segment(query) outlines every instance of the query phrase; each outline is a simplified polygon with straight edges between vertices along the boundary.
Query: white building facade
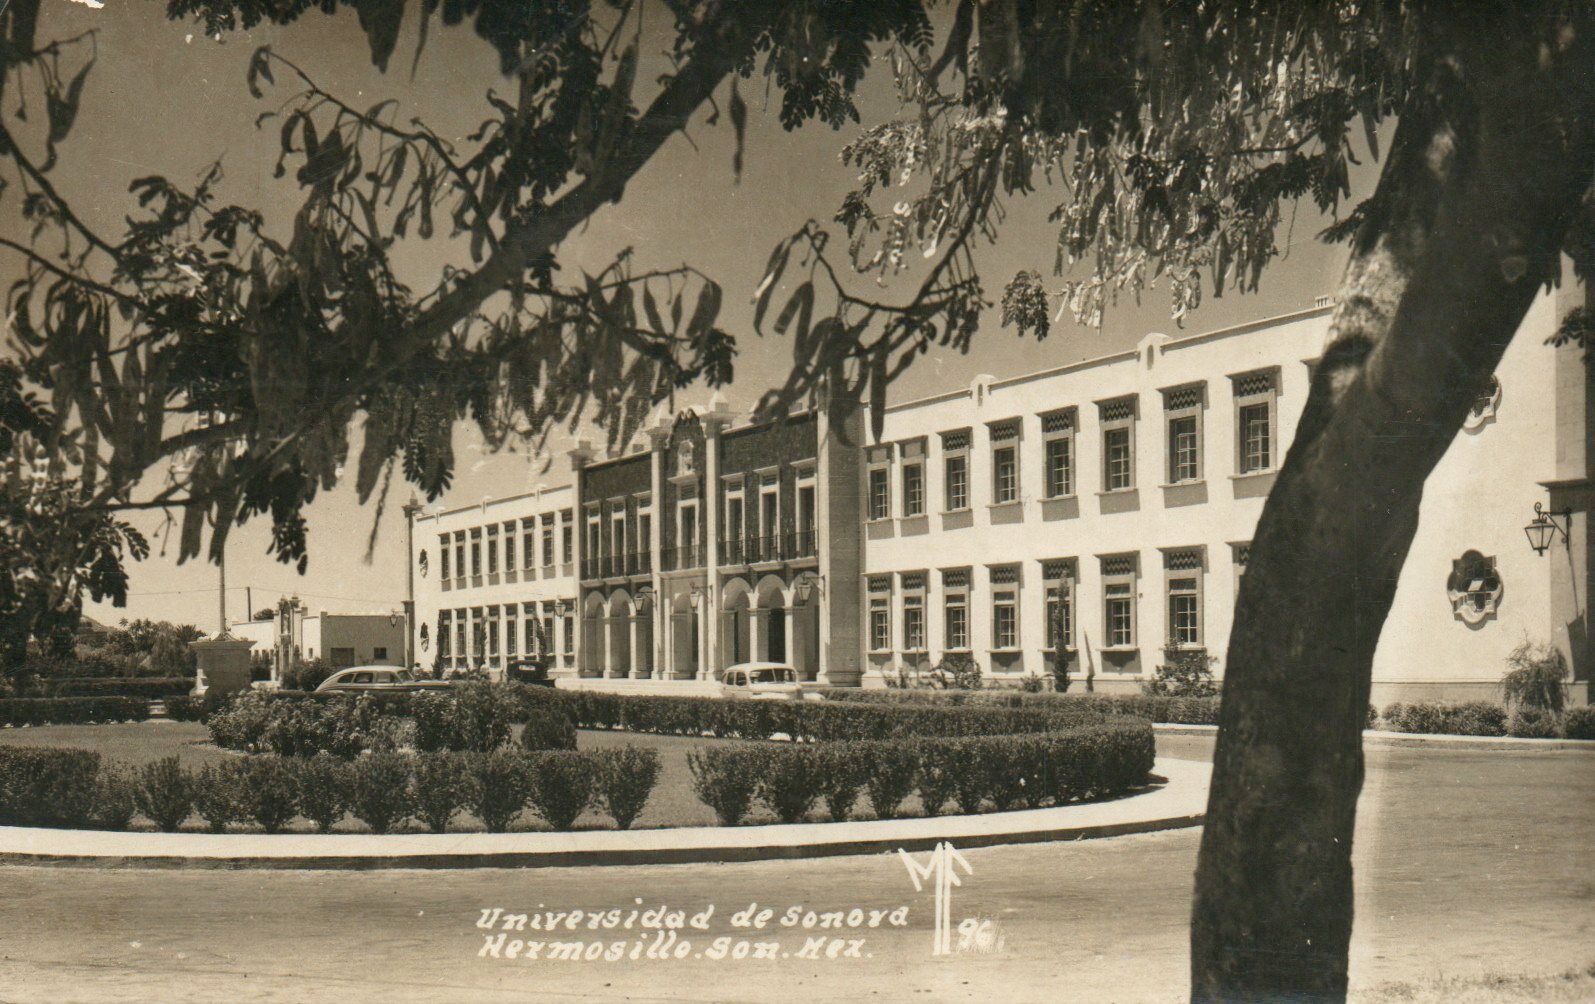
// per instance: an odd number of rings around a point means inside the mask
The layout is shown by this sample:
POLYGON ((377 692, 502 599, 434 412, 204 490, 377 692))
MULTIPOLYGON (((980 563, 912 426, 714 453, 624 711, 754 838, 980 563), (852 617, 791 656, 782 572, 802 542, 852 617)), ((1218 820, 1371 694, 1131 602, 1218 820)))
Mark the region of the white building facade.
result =
POLYGON ((411 513, 411 575, 414 615, 410 646, 416 663, 425 669, 444 673, 478 668, 497 676, 513 665, 540 665, 554 675, 573 673, 577 656, 574 489, 566 484, 430 512, 418 507, 411 513))
MULTIPOLYGON (((987 680, 1011 685, 1063 671, 1103 692, 1139 689, 1173 647, 1211 655, 1218 678, 1254 529, 1293 436, 1327 332, 1330 308, 1325 304, 1290 315, 1177 339, 1151 333, 1129 351, 1014 378, 978 377, 967 389, 888 406, 878 443, 800 418, 755 427, 716 410, 655 423, 651 449, 606 461, 575 451, 576 485, 412 516, 413 650, 422 667, 499 669, 527 656, 542 659, 553 675, 705 681, 735 661, 781 654, 815 682, 883 687, 948 660, 974 660, 987 680)), ((1525 640, 1560 648, 1574 670, 1574 701, 1588 700, 1591 656, 1585 625, 1595 565, 1588 524, 1595 404, 1581 347, 1546 345, 1561 316, 1585 295, 1578 287, 1538 298, 1488 387, 1478 392, 1464 430, 1426 483, 1419 526, 1375 660, 1373 700, 1498 698, 1508 655, 1525 640), (1538 506, 1558 516, 1554 545, 1536 554, 1524 533, 1538 506)))

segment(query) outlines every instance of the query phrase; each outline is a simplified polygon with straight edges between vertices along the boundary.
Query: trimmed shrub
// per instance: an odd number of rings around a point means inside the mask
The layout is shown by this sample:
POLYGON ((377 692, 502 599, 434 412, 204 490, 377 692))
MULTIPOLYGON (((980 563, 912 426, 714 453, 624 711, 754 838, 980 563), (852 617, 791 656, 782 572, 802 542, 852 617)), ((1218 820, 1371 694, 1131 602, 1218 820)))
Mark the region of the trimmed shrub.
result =
POLYGON ((916 747, 917 761, 916 785, 925 815, 936 815, 956 796, 956 781, 961 765, 957 747, 949 743, 932 740, 919 740, 916 747))
POLYGON ((126 830, 136 812, 135 783, 131 772, 121 765, 111 764, 101 769, 97 777, 90 819, 94 828, 110 830, 126 830))
POLYGON ((697 797, 714 811, 721 825, 737 826, 747 815, 758 786, 757 770, 762 752, 758 747, 739 744, 688 751, 687 757, 697 797))
POLYGON ((922 706, 984 708, 1020 708, 1050 711, 1071 715, 1079 719, 1094 714, 1098 716, 1129 715, 1160 723, 1181 724, 1217 724, 1219 697, 1183 697, 1136 694, 1111 695, 1099 694, 1029 693, 1016 689, 992 689, 976 691, 921 689, 866 690, 855 688, 831 688, 818 691, 828 703, 852 705, 922 706))
POLYGON ((596 765, 597 787, 597 803, 612 818, 619 829, 629 829, 646 804, 659 778, 660 760, 657 751, 646 747, 628 745, 620 747, 595 751, 591 754, 596 765))
POLYGON ((796 823, 804 820, 820 793, 819 766, 813 747, 795 745, 768 747, 764 751, 768 753, 759 776, 758 797, 782 823, 796 823))
POLYGON ((174 755, 144 765, 139 774, 135 797, 139 811, 165 832, 176 832, 192 812, 194 786, 191 774, 181 766, 178 757, 174 755))
POLYGON ((577 819, 594 800, 596 785, 596 765, 586 754, 570 750, 551 750, 533 755, 528 797, 531 807, 554 829, 560 831, 570 830, 577 819))
POLYGON ((410 789, 411 763, 409 757, 394 752, 380 752, 354 758, 350 766, 349 811, 377 834, 384 834, 410 817, 413 811, 413 801, 410 789))
POLYGON ((319 753, 312 757, 302 758, 294 762, 296 779, 295 802, 298 813, 313 823, 319 832, 327 833, 348 812, 351 784, 350 771, 348 763, 327 753, 319 753))
POLYGON ((864 755, 865 750, 856 742, 835 742, 815 746, 816 774, 820 796, 833 820, 844 821, 852 812, 868 778, 870 766, 864 755))
POLYGON ((521 736, 521 744, 527 751, 560 750, 575 750, 577 746, 576 730, 568 718, 558 711, 545 709, 534 709, 527 714, 525 726, 521 736))
POLYGON ((1516 737, 1531 738, 1555 738, 1559 733, 1559 719, 1558 714, 1543 708, 1523 704, 1514 711, 1509 722, 1508 735, 1516 737))
POLYGON ((1386 708, 1383 717, 1385 723, 1395 731, 1423 734, 1442 734, 1492 736, 1500 736, 1506 734, 1507 718, 1506 709, 1493 703, 1476 701, 1452 705, 1428 702, 1396 703, 1386 708))
POLYGON ((439 693, 418 693, 410 703, 410 713, 413 723, 412 741, 416 750, 423 753, 449 750, 452 735, 454 702, 451 696, 439 693))
POLYGON ((435 751, 420 754, 415 761, 414 781, 415 815, 434 833, 444 833, 450 821, 467 800, 467 767, 462 755, 448 751, 435 751))
POLYGON ((467 805, 491 832, 505 832, 512 821, 525 807, 529 794, 529 765, 525 754, 511 750, 497 750, 491 753, 470 755, 466 759, 468 773, 467 790, 467 805))
POLYGON ((918 751, 908 744, 893 742, 872 742, 866 747, 871 769, 866 788, 874 814, 879 818, 892 818, 898 815, 902 802, 913 792, 917 770, 918 751))
POLYGON ((453 687, 449 693, 453 701, 450 748, 469 752, 490 752, 509 743, 513 721, 521 714, 521 705, 505 689, 484 681, 471 681, 453 687))
POLYGON ((227 695, 211 692, 201 695, 186 694, 167 697, 164 702, 167 718, 177 721, 205 722, 209 715, 230 703, 233 695, 227 695))
POLYGON ((19 726, 65 724, 97 724, 117 722, 137 722, 146 720, 149 715, 149 701, 143 698, 129 697, 42 697, 38 698, 0 698, 0 726, 19 726))
POLYGON ((0 823, 23 826, 80 827, 91 821, 99 792, 100 754, 91 750, 43 747, 35 748, 0 746, 0 823))
POLYGON ((212 833, 223 833, 230 823, 243 821, 247 816, 243 803, 243 775, 248 766, 244 760, 230 760, 220 764, 206 764, 193 775, 193 798, 194 810, 207 824, 212 833))
POLYGON ((298 790, 297 777, 289 761, 279 756, 269 755, 246 759, 239 774, 239 805, 243 815, 253 820, 269 834, 276 834, 296 815, 298 790))
POLYGON ((347 758, 369 751, 394 752, 399 743, 403 723, 383 711, 383 703, 363 694, 353 698, 338 693, 322 699, 284 698, 265 692, 249 692, 210 713, 205 720, 215 745, 245 752, 267 752, 285 756, 312 756, 321 751, 347 758))
POLYGON ((1568 709, 1563 716, 1561 730, 1563 737, 1569 739, 1595 739, 1595 706, 1586 705, 1568 709))

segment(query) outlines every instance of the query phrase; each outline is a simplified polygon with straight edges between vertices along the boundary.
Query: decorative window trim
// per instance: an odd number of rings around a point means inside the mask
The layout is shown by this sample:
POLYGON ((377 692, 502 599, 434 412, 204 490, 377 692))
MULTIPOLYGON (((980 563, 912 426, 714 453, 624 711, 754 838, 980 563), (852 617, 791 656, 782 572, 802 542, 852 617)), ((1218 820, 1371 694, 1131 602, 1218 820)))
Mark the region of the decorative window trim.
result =
POLYGON ((1135 490, 1136 486, 1137 447, 1135 429, 1137 414, 1137 397, 1132 395, 1098 402, 1102 461, 1100 473, 1103 493, 1135 490), (1112 485, 1111 459, 1108 444, 1109 434, 1123 430, 1126 434, 1127 454, 1126 483, 1119 485, 1112 485))
POLYGON ((1482 428, 1495 420, 1502 397, 1502 388, 1499 378, 1492 374, 1487 388, 1476 396, 1463 423, 1463 430, 1471 432, 1482 428))
POLYGON ((1478 625, 1497 616, 1504 589, 1495 556, 1486 556, 1476 550, 1470 549, 1452 563, 1452 568, 1447 580, 1447 595, 1453 609, 1454 617, 1470 625, 1478 625))
POLYGON ((1206 397, 1204 383, 1195 383, 1163 390, 1166 451, 1165 478, 1167 484, 1188 484, 1202 481, 1204 477, 1205 459, 1203 419, 1206 397), (1188 473, 1181 470, 1183 458, 1178 454, 1174 423, 1188 421, 1193 425, 1194 445, 1188 473))
POLYGON ((1077 453, 1075 442, 1078 421, 1077 410, 1072 407, 1043 414, 1041 418, 1042 430, 1043 481, 1044 497, 1048 499, 1072 498, 1076 494, 1077 453), (1065 474, 1060 485, 1054 477, 1053 460, 1055 444, 1061 444, 1066 454, 1065 474))
POLYGON ((1278 403, 1280 388, 1280 371, 1277 366, 1230 375, 1234 399, 1234 415, 1235 473, 1239 478, 1276 472, 1280 462, 1281 433, 1278 403), (1247 466, 1247 430, 1241 416, 1244 408, 1267 405, 1268 461, 1261 466, 1247 466))
POLYGON ((1138 646, 1138 560, 1135 554, 1100 555, 1102 586, 1102 625, 1104 648, 1111 650, 1129 650, 1138 646), (1113 628, 1113 605, 1115 601, 1128 601, 1127 640, 1115 640, 1113 628))
POLYGON ((1076 647, 1077 618, 1076 593, 1078 579, 1076 562, 1072 559, 1055 559, 1042 561, 1042 621, 1044 636, 1043 652, 1057 653, 1059 648, 1053 626, 1055 617, 1052 607, 1054 603, 1060 604, 1065 612, 1066 625, 1061 647, 1063 651, 1073 651, 1076 647))
POLYGON ((1201 649, 1206 643, 1205 620, 1205 550, 1200 547, 1167 549, 1163 553, 1167 645, 1183 649, 1201 649), (1175 596, 1190 596, 1194 598, 1194 638, 1179 640, 1176 635, 1175 596))

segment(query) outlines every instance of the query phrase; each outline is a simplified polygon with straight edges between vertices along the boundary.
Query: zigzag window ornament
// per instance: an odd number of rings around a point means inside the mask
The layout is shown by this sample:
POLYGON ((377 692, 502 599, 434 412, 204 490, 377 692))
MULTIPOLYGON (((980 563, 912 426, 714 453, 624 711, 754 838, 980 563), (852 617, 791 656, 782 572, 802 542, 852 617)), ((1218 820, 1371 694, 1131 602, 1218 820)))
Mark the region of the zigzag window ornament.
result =
POLYGON ((1471 625, 1480 623, 1496 615, 1502 597, 1503 585, 1493 556, 1485 556, 1475 550, 1469 550, 1453 562, 1452 569, 1447 581, 1447 592, 1455 617, 1471 625))

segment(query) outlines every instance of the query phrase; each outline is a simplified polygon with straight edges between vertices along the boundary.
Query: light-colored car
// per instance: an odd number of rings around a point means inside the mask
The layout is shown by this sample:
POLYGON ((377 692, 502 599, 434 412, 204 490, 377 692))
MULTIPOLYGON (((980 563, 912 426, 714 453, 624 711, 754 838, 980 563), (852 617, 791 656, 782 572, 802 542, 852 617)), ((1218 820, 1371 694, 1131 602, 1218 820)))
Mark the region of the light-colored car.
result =
POLYGON ((724 671, 721 681, 721 693, 726 697, 764 699, 804 699, 803 687, 794 668, 784 663, 766 662, 750 662, 735 665, 724 671))
POLYGON ((401 667, 378 665, 367 665, 347 668, 333 673, 316 688, 317 692, 366 693, 447 689, 451 685, 446 681, 433 679, 401 667))

